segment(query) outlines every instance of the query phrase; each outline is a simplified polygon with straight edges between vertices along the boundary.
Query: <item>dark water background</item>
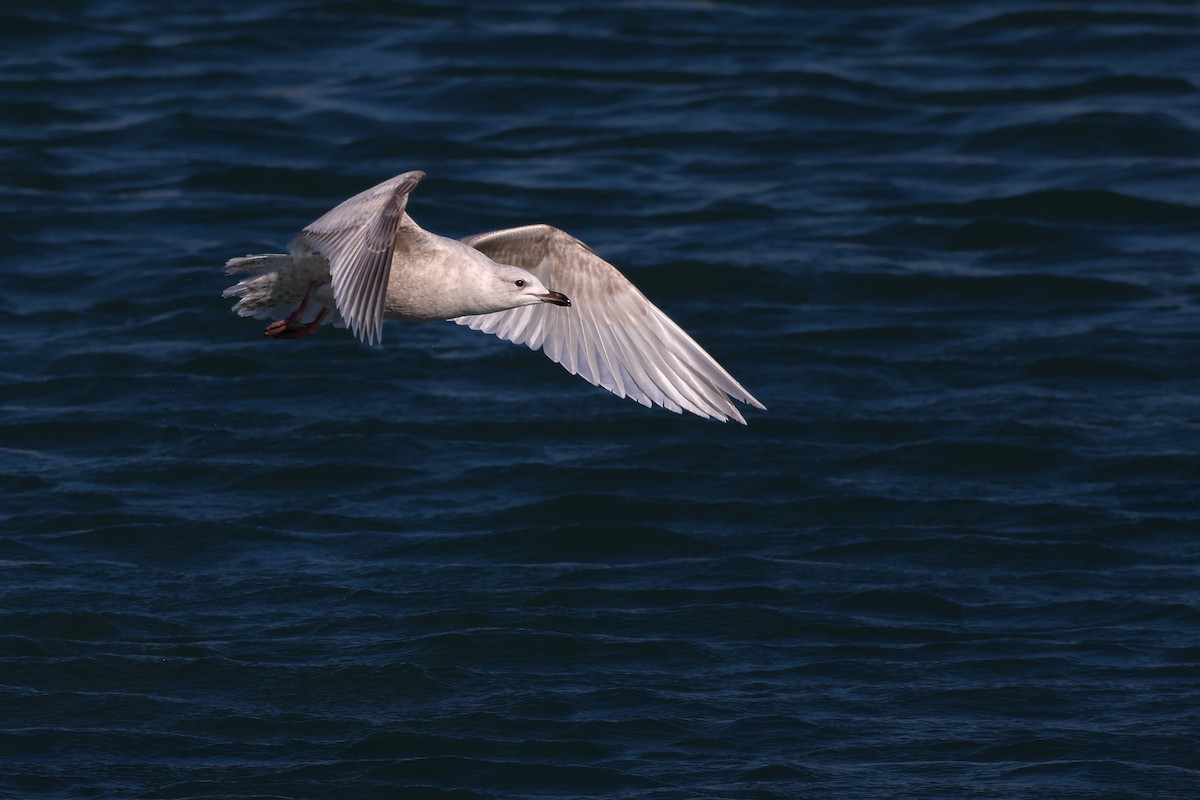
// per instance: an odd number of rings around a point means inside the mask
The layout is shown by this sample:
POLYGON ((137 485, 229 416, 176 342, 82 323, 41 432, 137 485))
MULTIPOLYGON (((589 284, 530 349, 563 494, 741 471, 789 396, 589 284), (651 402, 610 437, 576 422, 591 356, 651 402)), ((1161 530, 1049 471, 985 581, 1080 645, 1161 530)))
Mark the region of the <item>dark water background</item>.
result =
POLYGON ((1195 2, 510 2, 274 0, 161 3, 53 1, 4 5, 0 18, 0 796, 79 798, 1183 798, 1200 796, 1200 26, 1195 2), (229 314, 220 267, 229 256, 279 250, 299 228, 354 192, 413 167, 429 172, 411 206, 423 226, 450 236, 543 220, 572 232, 619 266, 769 407, 742 428, 648 410, 593 388, 530 351, 450 324, 385 326, 383 348, 368 349, 337 329, 298 343, 262 339, 261 324, 229 314))

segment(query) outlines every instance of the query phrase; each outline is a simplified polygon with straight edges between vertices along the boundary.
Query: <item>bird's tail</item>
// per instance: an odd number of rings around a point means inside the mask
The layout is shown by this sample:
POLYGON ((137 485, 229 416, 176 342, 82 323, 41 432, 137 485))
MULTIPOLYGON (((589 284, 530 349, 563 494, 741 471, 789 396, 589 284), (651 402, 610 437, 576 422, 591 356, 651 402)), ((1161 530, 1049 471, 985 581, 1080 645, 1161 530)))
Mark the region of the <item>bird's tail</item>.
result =
MULTIPOLYGON (((289 254, 259 254, 229 259, 225 266, 226 274, 240 276, 240 281, 224 290, 223 296, 239 298, 232 309, 241 316, 268 319, 287 315, 303 298, 312 280, 328 276, 327 263, 313 259, 297 259, 289 254)), ((325 298, 318 294, 318 303, 332 306, 332 297, 325 298)), ((319 305, 314 303, 313 316, 319 311, 319 305)))
POLYGON ((268 318, 286 312, 286 308, 299 302, 300 297, 290 297, 286 287, 293 282, 287 276, 295 270, 292 256, 287 254, 261 254, 229 259, 225 266, 226 274, 242 276, 240 281, 224 290, 222 297, 238 297, 233 310, 241 316, 268 318))

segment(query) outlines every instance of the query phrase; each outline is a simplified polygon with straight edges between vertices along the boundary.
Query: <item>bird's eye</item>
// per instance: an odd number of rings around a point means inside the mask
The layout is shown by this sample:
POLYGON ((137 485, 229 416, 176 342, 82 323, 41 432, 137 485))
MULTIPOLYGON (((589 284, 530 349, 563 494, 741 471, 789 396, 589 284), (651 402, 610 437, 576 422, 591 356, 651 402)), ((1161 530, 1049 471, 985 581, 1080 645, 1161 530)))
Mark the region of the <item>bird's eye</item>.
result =
POLYGON ((526 283, 524 279, 518 279, 514 282, 516 287, 524 287, 526 283))

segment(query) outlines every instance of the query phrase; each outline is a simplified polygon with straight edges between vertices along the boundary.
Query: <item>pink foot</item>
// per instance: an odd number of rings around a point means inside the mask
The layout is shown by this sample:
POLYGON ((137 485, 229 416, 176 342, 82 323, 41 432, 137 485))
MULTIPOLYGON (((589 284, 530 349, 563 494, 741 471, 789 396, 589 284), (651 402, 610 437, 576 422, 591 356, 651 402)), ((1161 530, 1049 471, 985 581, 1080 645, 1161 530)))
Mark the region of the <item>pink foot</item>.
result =
POLYGON ((264 336, 285 339, 294 339, 307 337, 315 334, 329 312, 329 308, 322 308, 317 317, 309 323, 302 323, 301 321, 316 289, 326 284, 328 280, 315 280, 310 282, 306 292, 298 307, 285 318, 271 323, 264 331, 264 336))
POLYGON ((264 336, 283 339, 296 339, 314 335, 329 313, 329 308, 322 308, 317 317, 309 323, 296 323, 290 321, 291 317, 271 323, 264 331, 264 336))

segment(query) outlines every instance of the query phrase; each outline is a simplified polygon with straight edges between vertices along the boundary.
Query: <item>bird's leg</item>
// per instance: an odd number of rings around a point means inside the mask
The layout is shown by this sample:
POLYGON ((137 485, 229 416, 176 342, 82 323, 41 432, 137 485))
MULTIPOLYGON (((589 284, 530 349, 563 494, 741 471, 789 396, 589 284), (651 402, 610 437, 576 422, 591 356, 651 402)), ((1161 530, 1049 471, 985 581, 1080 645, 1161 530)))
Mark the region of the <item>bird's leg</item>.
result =
POLYGON ((271 323, 264 331, 264 335, 284 339, 303 338, 315 334, 330 311, 327 307, 323 308, 312 322, 302 323, 301 321, 315 291, 329 282, 327 278, 310 281, 305 294, 297 308, 285 318, 271 323))

